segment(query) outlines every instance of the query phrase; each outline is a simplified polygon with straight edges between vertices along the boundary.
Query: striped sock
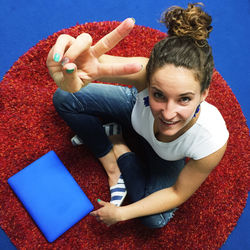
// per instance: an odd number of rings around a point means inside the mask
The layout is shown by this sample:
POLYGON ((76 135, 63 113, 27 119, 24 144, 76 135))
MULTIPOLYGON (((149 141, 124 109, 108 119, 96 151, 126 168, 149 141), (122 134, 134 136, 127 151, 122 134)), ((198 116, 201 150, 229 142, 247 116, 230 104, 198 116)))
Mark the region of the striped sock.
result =
POLYGON ((126 196, 127 192, 126 188, 122 175, 121 175, 118 180, 117 184, 111 187, 110 186, 111 199, 110 203, 111 203, 119 207, 122 203, 126 196))

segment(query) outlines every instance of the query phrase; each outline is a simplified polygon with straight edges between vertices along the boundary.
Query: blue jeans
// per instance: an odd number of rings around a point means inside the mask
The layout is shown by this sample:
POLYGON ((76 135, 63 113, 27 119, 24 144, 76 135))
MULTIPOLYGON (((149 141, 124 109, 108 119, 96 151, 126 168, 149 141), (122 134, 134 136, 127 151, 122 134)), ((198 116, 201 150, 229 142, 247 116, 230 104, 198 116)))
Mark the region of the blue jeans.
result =
MULTIPOLYGON (((112 148, 112 144, 109 140, 102 125, 107 122, 115 122, 121 124, 123 131, 130 131, 133 135, 133 139, 136 152, 139 147, 138 153, 130 152, 120 156, 117 162, 123 176, 126 186, 128 192, 128 196, 131 202, 135 202, 157 191, 174 185, 180 172, 184 166, 184 160, 174 161, 167 161, 162 159, 156 154, 147 141, 135 132, 132 127, 131 120, 131 115, 133 107, 136 101, 137 89, 133 88, 104 84, 98 84, 92 83, 75 93, 69 93, 57 88, 53 98, 54 105, 57 111, 70 127, 83 141, 98 158, 106 155, 112 148)), ((159 228, 165 226, 173 215, 175 209, 162 213, 139 218, 145 226, 152 228, 159 228)))

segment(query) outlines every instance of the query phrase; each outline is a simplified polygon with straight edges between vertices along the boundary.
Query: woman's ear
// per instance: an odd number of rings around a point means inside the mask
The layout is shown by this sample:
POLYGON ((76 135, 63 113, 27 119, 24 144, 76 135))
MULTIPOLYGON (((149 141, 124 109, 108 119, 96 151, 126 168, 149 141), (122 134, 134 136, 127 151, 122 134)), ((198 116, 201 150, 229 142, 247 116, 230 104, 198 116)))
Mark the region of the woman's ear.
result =
POLYGON ((201 95, 201 102, 205 101, 205 100, 207 97, 209 93, 209 87, 203 91, 201 95))

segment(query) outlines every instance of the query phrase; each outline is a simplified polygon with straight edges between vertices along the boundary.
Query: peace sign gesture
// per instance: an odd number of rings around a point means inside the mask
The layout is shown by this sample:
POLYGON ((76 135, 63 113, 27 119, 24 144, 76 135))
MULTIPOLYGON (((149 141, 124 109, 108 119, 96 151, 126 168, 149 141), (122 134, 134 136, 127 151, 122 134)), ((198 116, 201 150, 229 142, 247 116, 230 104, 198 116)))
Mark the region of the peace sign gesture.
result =
POLYGON ((125 37, 127 36, 134 26, 134 21, 132 18, 128 18, 119 25, 119 26, 100 40, 94 45, 92 47, 92 37, 86 33, 81 34, 76 38, 74 38, 69 35, 64 34, 59 36, 55 44, 48 54, 47 62, 46 63, 50 74, 53 79, 60 88, 66 91, 72 92, 76 92, 89 82, 102 78, 106 78, 115 76, 131 74, 135 73, 141 70, 141 64, 136 62, 132 63, 101 63, 100 57, 110 50, 125 37))

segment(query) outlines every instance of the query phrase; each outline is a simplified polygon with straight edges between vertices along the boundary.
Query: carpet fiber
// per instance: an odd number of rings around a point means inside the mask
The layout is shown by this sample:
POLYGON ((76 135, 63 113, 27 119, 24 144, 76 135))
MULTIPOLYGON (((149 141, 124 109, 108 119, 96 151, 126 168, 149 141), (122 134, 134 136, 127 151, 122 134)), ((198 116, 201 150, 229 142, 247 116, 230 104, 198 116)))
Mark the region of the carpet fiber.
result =
MULTIPOLYGON (((41 41, 22 56, 18 60, 6 74, 0 84, 0 125, 1 129, 0 144, 0 173, 1 177, 0 196, 0 225, 18 249, 57 249, 61 248, 84 249, 160 249, 203 249, 207 248, 214 249, 218 248, 223 244, 234 227, 245 205, 249 188, 248 150, 249 132, 239 104, 231 90, 220 74, 215 70, 213 76, 209 96, 206 100, 218 108, 226 121, 230 134, 229 144, 225 156, 217 167, 193 196, 177 210, 175 216, 165 228, 154 230, 146 229, 134 220, 119 223, 109 228, 99 223, 91 216, 86 217, 64 234, 52 244, 48 243, 7 184, 7 179, 49 151, 54 150, 97 209, 97 197, 108 201, 109 195, 107 179, 103 169, 86 147, 73 148, 69 140, 73 134, 56 113, 52 103, 52 96, 57 87, 48 73, 45 63, 48 52, 59 34, 66 33, 76 36, 83 32, 91 33, 95 42, 118 25, 118 22, 101 22, 75 26, 56 33, 46 39, 41 41)), ((115 55, 126 56, 149 56, 151 49, 156 42, 165 37, 164 33, 153 29, 140 26, 136 26, 129 36, 116 46, 110 53, 115 55)))

